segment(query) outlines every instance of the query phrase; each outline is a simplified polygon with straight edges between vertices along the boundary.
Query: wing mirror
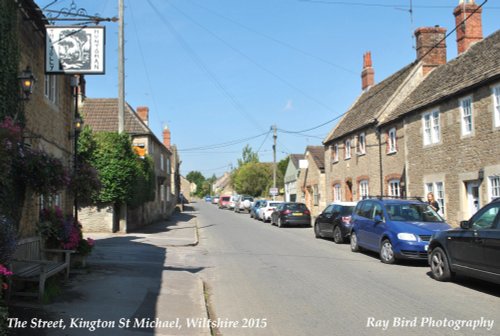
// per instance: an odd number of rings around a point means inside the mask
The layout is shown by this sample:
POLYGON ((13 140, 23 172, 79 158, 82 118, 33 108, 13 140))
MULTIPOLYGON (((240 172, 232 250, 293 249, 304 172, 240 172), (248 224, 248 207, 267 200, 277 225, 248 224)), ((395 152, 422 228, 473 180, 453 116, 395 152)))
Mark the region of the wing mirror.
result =
POLYGON ((460 226, 462 229, 469 230, 471 227, 471 225, 469 221, 465 220, 466 221, 462 221, 460 222, 460 226))
POLYGON ((381 216, 379 215, 375 215, 374 220, 376 225, 377 224, 383 222, 383 220, 381 216))

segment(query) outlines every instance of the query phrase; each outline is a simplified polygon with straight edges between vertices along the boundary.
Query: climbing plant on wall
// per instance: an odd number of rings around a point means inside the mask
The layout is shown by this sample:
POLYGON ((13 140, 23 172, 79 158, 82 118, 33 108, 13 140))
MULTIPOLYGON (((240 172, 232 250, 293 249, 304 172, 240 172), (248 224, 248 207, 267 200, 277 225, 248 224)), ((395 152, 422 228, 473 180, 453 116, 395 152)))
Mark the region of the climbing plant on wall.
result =
POLYGON ((0 43, 0 121, 9 115, 15 122, 23 124, 24 118, 20 104, 19 95, 18 73, 19 71, 19 54, 17 16, 17 3, 14 1, 7 1, 1 0, 0 5, 0 30, 1 34, 0 43))

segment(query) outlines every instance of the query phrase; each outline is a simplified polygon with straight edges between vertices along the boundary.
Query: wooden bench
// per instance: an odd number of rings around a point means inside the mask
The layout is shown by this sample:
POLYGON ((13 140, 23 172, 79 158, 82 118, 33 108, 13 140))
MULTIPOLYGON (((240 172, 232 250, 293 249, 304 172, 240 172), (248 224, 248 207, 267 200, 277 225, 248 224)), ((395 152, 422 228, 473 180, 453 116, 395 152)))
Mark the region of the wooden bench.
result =
POLYGON ((43 245, 43 240, 39 237, 31 237, 22 239, 17 243, 17 247, 14 256, 10 265, 10 270, 14 273, 9 279, 9 289, 7 293, 7 301, 12 295, 21 296, 38 296, 38 301, 42 303, 45 287, 45 283, 48 278, 60 272, 65 272, 65 280, 69 278, 70 264, 70 255, 76 251, 71 250, 45 249, 43 245), (34 282, 39 284, 38 289, 38 293, 33 293, 20 291, 16 292, 11 284, 14 282, 22 282, 34 282), (46 253, 53 253, 54 255, 63 254, 62 261, 54 261, 46 259, 46 253))

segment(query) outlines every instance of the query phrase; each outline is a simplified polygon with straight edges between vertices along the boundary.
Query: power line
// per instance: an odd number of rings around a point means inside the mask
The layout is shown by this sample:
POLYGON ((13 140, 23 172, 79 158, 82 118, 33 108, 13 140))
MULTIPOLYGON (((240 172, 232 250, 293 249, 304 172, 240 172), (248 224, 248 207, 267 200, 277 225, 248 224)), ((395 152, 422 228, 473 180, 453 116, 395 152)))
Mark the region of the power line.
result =
MULTIPOLYGON (((371 3, 363 2, 341 1, 314 0, 296 0, 300 2, 310 3, 314 3, 330 5, 356 6, 359 7, 374 7, 389 8, 401 10, 410 10, 410 6, 407 6, 399 4, 391 4, 371 3)), ((445 9, 454 8, 457 6, 435 5, 414 5, 413 8, 436 9, 445 9)), ((491 9, 500 9, 500 7, 493 6, 487 8, 491 9)))
POLYGON ((198 67, 204 71, 207 76, 223 94, 232 104, 234 108, 255 125, 260 129, 262 128, 251 116, 242 105, 237 100, 225 87, 217 77, 208 67, 197 54, 177 31, 174 27, 149 0, 147 0, 148 3, 153 10, 181 46, 190 56, 198 67))
POLYGON ((231 22, 236 25, 259 36, 263 37, 273 42, 295 51, 304 55, 318 60, 335 68, 340 69, 346 72, 357 76, 358 73, 342 66, 334 63, 326 59, 299 48, 289 43, 280 40, 276 38, 266 34, 258 31, 235 20, 219 13, 214 10, 204 6, 194 1, 191 1, 192 4, 209 12, 216 16, 217 16, 231 22))
POLYGON ((195 20, 183 11, 171 3, 168 4, 175 9, 189 20, 204 30, 238 54, 246 59, 260 69, 274 77, 289 87, 298 92, 310 100, 329 111, 333 111, 328 105, 322 102, 318 99, 312 96, 271 70, 259 63, 249 56, 241 51, 212 31, 206 27, 195 20))
POLYGON ((283 133, 295 134, 307 132, 324 126, 337 120, 347 113, 347 112, 344 113, 319 125, 315 126, 314 127, 299 131, 291 131, 280 129, 277 130, 283 133))
POLYGON ((253 136, 229 141, 222 143, 204 146, 181 149, 177 150, 180 152, 199 150, 216 149, 230 146, 238 144, 266 135, 269 131, 253 136))

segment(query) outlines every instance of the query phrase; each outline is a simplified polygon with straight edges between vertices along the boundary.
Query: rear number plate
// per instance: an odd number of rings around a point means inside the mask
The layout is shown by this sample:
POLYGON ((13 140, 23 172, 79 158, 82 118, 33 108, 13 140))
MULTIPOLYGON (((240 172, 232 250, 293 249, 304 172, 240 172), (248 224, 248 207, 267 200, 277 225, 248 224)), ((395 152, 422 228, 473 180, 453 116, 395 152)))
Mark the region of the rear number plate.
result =
POLYGON ((293 216, 302 216, 302 213, 293 213, 293 216))

